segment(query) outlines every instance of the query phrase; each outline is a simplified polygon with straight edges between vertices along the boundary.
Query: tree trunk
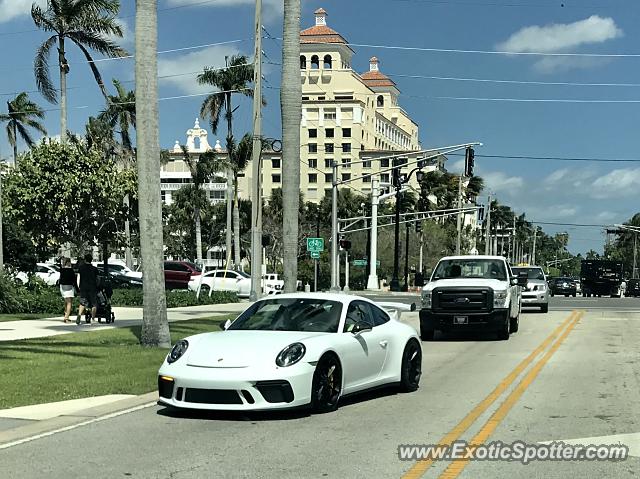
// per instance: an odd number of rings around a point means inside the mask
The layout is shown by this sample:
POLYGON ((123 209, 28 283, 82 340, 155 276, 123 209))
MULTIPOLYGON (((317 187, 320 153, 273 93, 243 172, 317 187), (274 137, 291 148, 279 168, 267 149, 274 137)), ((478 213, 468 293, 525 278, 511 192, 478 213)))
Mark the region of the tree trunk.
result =
POLYGON ((59 58, 60 80, 60 118, 61 126, 60 137, 62 143, 66 142, 67 134, 67 112, 66 79, 67 72, 64 64, 63 63, 65 56, 65 50, 64 37, 59 37, 59 58))
POLYGON ((202 249, 201 224, 201 219, 200 208, 195 208, 194 214, 195 216, 195 226, 196 244, 196 248, 197 262, 199 266, 202 266, 202 262, 203 258, 202 249))
POLYGON ((4 257, 3 228, 3 216, 2 193, 2 174, 0 171, 0 271, 4 270, 4 257))
MULTIPOLYGON (((232 243, 232 231, 233 203, 233 171, 229 168, 227 171, 227 194, 226 217, 226 263, 225 268, 229 270, 229 262, 231 261, 232 243)), ((229 147, 233 138, 232 125, 231 94, 229 91, 226 95, 226 106, 227 134, 227 150, 229 150, 229 147)), ((232 151, 227 151, 228 158, 230 159, 232 151)))
POLYGON ((139 202, 140 245, 143 268, 143 320, 141 336, 141 343, 146 346, 170 347, 171 341, 167 317, 163 260, 163 239, 160 185, 160 156, 158 122, 157 47, 157 0, 136 0, 136 47, 135 68, 136 90, 137 138, 138 155, 137 159, 139 202))
POLYGON ((240 229, 239 209, 238 198, 238 180, 237 175, 235 175, 234 182, 234 191, 233 214, 234 242, 234 262, 236 266, 236 270, 240 268, 241 256, 240 229))
POLYGON ((284 290, 288 293, 297 291, 298 229, 299 198, 300 192, 300 132, 302 91, 301 86, 299 69, 300 47, 299 39, 301 0, 284 0, 283 47, 281 102, 282 118, 282 159, 283 177, 289 179, 282 185, 283 205, 283 254, 284 290))
POLYGON ((14 164, 14 166, 17 170, 18 164, 18 158, 17 137, 17 120, 13 120, 12 125, 14 141, 13 148, 14 164))

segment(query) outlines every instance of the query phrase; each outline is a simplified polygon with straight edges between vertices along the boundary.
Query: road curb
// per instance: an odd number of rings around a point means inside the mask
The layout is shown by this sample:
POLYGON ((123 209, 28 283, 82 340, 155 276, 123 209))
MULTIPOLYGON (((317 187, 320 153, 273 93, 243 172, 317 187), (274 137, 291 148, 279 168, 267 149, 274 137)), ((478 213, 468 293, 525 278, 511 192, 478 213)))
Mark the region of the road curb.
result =
POLYGON ((58 416, 54 418, 33 422, 28 424, 4 431, 0 431, 0 449, 12 443, 36 436, 52 432, 61 429, 75 426, 92 419, 97 419, 104 416, 124 411, 133 408, 156 402, 158 398, 157 390, 149 393, 119 400, 112 403, 96 406, 67 415, 58 416))

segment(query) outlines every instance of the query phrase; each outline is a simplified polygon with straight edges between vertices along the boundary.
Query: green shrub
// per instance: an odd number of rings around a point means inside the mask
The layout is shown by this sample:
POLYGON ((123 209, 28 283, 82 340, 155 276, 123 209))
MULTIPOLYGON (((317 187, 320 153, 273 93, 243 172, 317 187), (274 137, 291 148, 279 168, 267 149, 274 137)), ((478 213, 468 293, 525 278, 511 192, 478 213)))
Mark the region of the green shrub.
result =
MULTIPOLYGON (((238 301, 236 294, 229 292, 212 292, 211 296, 202 293, 197 299, 195 292, 187 290, 170 290, 166 292, 167 308, 212 304, 233 303, 238 301)), ((115 290, 111 300, 112 306, 125 306, 134 307, 143 305, 143 293, 141 289, 135 289, 115 290)))

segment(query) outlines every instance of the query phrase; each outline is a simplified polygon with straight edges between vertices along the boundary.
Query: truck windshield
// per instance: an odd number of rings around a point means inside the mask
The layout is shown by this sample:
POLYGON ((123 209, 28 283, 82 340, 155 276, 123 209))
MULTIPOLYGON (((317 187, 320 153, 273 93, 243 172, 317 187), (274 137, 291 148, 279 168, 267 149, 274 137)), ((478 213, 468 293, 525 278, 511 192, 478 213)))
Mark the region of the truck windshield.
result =
POLYGON ((441 260, 433 274, 432 280, 463 278, 479 278, 505 280, 508 278, 503 261, 490 259, 463 258, 463 259, 441 260))
POLYGON ((528 279, 537 280, 544 280, 544 274, 541 268, 516 267, 511 269, 516 277, 521 272, 526 272, 528 279))

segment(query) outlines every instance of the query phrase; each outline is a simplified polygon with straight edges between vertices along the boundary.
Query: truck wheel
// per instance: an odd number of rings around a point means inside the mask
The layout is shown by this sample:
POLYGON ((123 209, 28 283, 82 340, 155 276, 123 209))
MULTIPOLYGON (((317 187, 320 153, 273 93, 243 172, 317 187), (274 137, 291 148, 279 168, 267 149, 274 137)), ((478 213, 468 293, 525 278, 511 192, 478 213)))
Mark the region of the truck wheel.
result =
POLYGON ((498 339, 501 340, 508 340, 510 336, 510 329, 511 321, 509 317, 507 316, 502 327, 498 332, 498 339))
POLYGON ((435 330, 431 329, 422 329, 421 327, 420 332, 420 337, 422 341, 433 341, 435 334, 435 330))
POLYGON ((549 308, 548 304, 546 304, 541 307, 541 312, 544 313, 548 313, 548 308, 549 308))
POLYGON ((519 314, 516 318, 512 318, 510 321, 510 331, 514 333, 518 332, 519 326, 519 314))

